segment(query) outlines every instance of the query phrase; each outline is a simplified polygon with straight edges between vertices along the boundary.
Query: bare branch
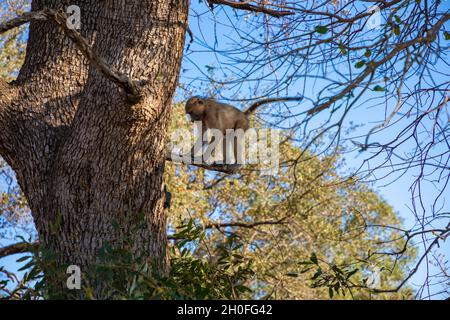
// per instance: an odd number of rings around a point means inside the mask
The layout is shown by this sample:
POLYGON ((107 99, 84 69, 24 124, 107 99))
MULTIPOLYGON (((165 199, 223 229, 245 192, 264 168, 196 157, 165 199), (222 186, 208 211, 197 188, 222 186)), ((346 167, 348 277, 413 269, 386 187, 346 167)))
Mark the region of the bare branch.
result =
POLYGON ((12 19, 2 24, 0 24, 0 34, 2 34, 14 28, 15 28, 32 21, 40 21, 47 20, 48 16, 45 10, 41 10, 43 11, 29 12, 28 12, 18 17, 12 19))
POLYGON ((215 4, 228 6, 236 9, 249 11, 254 12, 260 12, 278 18, 285 16, 296 14, 292 11, 282 10, 278 10, 267 8, 262 4, 256 5, 249 3, 252 1, 244 1, 238 2, 226 0, 208 0, 208 3, 211 5, 215 4))
POLYGON ((38 242, 31 243, 21 242, 4 247, 0 248, 0 258, 2 258, 10 255, 22 253, 29 252, 37 248, 39 244, 38 242))
MULTIPOLYGON (((202 227, 205 229, 220 229, 230 227, 236 227, 252 229, 259 226, 268 225, 279 225, 285 223, 285 221, 287 217, 284 217, 278 220, 272 220, 258 221, 249 223, 241 222, 219 223, 213 223, 207 224, 202 227)), ((173 236, 166 237, 170 240, 178 240, 178 238, 173 236)))
POLYGON ((428 255, 432 248, 436 245, 437 245, 440 239, 441 238, 437 237, 434 240, 428 247, 422 255, 416 265, 402 281, 398 285, 398 286, 392 289, 379 289, 375 288, 370 290, 376 293, 381 293, 398 292, 407 282, 418 270, 419 267, 428 255))
POLYGON ((433 42, 436 38, 440 28, 446 21, 450 19, 450 14, 445 14, 436 24, 436 25, 427 32, 426 36, 422 36, 412 40, 402 43, 397 44, 392 50, 392 51, 383 58, 378 61, 372 61, 368 63, 366 69, 353 81, 343 90, 338 94, 332 97, 326 102, 319 105, 313 108, 308 111, 308 115, 312 115, 322 111, 328 108, 335 102, 341 99, 348 94, 354 89, 368 76, 374 72, 380 66, 391 60, 393 58, 401 51, 410 47, 416 44, 427 43, 433 42))
POLYGON ((288 217, 283 217, 282 219, 276 220, 258 221, 250 223, 241 222, 223 223, 214 223, 208 224, 203 227, 206 229, 217 228, 217 229, 229 227, 230 227, 253 228, 258 226, 267 225, 276 225, 283 224, 285 219, 288 217))
POLYGON ((188 43, 186 48, 186 52, 188 52, 191 46, 194 41, 194 35, 192 31, 188 26, 187 28, 187 34, 189 35, 190 39, 189 43, 188 43))

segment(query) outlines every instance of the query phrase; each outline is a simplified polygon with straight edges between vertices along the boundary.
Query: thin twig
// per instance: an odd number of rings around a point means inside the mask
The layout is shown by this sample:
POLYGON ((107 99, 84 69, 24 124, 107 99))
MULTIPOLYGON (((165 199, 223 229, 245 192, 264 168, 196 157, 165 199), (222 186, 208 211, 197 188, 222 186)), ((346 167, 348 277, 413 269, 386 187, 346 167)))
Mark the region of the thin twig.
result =
POLYGON ((244 1, 238 2, 226 0, 208 0, 209 5, 212 6, 213 4, 229 6, 235 9, 244 10, 254 12, 258 12, 266 14, 278 18, 295 14, 295 12, 286 10, 278 10, 267 8, 262 5, 257 5, 249 3, 252 1, 244 1))

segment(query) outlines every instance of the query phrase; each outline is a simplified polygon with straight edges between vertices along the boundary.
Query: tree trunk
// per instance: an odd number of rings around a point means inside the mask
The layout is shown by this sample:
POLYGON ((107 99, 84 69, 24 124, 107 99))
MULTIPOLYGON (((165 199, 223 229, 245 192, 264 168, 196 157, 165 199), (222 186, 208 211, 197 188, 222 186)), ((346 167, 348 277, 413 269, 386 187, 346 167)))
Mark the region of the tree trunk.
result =
POLYGON ((165 155, 165 137, 173 94, 177 85, 184 44, 188 10, 188 0, 71 0, 67 1, 33 0, 32 11, 49 8, 66 10, 67 5, 78 5, 81 9, 81 34, 91 43, 93 50, 114 68, 134 79, 147 81, 143 89, 143 98, 136 104, 127 102, 126 93, 99 72, 57 26, 50 21, 31 22, 25 62, 16 81, 10 85, 0 83, 0 128, 2 132, 0 139, 0 153, 15 171, 19 183, 29 202, 41 242, 45 248, 55 253, 59 264, 78 265, 83 270, 97 262, 99 249, 107 241, 114 246, 120 246, 127 236, 131 236, 133 251, 144 255, 163 272, 168 268, 166 248, 166 219, 163 209, 163 179, 165 155), (135 218, 142 213, 145 217, 146 227, 139 232, 130 233, 139 221, 135 218), (113 228, 113 222, 117 223, 122 228, 113 228))

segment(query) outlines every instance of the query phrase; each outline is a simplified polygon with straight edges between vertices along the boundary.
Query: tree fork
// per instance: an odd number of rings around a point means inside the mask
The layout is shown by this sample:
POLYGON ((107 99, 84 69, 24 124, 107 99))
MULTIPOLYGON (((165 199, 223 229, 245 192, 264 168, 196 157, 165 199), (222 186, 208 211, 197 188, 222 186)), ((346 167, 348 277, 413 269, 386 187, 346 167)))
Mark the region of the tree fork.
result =
POLYGON ((58 11, 47 8, 36 12, 29 12, 8 21, 1 25, 0 26, 0 34, 7 32, 11 29, 32 21, 39 21, 50 20, 54 22, 78 47, 84 55, 88 58, 90 63, 97 68, 108 78, 119 86, 123 88, 127 95, 128 100, 133 103, 137 103, 141 99, 140 86, 145 84, 145 80, 140 82, 131 80, 128 76, 115 70, 108 65, 105 60, 96 54, 87 40, 83 37, 74 29, 70 29, 67 25, 67 16, 62 11, 58 11))

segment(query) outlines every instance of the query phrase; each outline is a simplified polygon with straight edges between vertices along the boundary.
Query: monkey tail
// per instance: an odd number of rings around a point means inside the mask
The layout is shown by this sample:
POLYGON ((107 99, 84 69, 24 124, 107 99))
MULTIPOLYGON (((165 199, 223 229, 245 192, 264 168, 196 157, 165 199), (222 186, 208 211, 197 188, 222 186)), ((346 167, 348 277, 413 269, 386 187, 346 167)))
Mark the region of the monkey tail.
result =
POLYGON ((259 100, 252 104, 248 109, 243 112, 248 116, 252 114, 256 111, 256 109, 262 105, 275 102, 295 101, 300 101, 304 98, 302 97, 279 97, 275 98, 270 98, 259 100))

